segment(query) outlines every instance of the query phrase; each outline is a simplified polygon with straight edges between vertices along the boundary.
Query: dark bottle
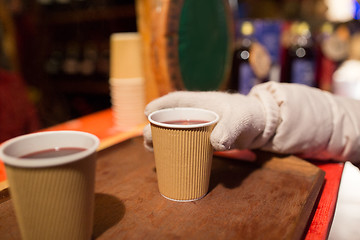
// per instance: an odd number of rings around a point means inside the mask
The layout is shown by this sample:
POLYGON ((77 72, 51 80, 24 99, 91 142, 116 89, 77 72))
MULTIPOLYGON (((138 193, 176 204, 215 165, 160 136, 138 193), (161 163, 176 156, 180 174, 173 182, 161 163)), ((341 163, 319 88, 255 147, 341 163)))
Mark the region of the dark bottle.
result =
MULTIPOLYGON (((317 75, 318 87, 324 90, 331 91, 333 90, 333 75, 336 70, 341 63, 345 60, 352 57, 352 55, 357 52, 349 49, 349 41, 351 34, 347 24, 342 24, 336 27, 335 28, 335 24, 329 23, 324 23, 321 29, 318 40, 317 63, 317 75)), ((355 46, 359 46, 358 42, 355 46)))
POLYGON ((63 71, 62 65, 64 60, 63 49, 62 47, 54 47, 51 52, 46 61, 45 64, 44 69, 45 67, 45 71, 50 78, 54 79, 58 79, 62 77, 63 71))
MULTIPOLYGON (((258 19, 254 21, 255 35, 257 40, 264 48, 268 53, 270 64, 267 76, 266 75, 264 80, 280 82, 281 64, 281 36, 283 25, 283 21, 278 20, 262 19, 258 19)), ((258 64, 264 73, 268 64, 264 63, 266 56, 262 55, 260 60, 263 60, 258 64)), ((256 74, 255 68, 254 70, 255 74, 256 74)), ((257 76, 261 78, 261 76, 257 76)))
POLYGON ((80 62, 80 75, 84 78, 90 78, 94 79, 95 78, 97 59, 98 61, 98 52, 96 44, 92 42, 88 42, 84 44, 83 49, 82 58, 80 62))
POLYGON ((332 87, 332 75, 336 69, 337 65, 328 55, 327 57, 325 45, 334 33, 334 28, 332 24, 326 21, 322 26, 318 35, 316 43, 317 51, 316 75, 317 83, 318 87, 323 90, 331 91, 332 87))
POLYGON ((81 53, 80 45, 74 42, 70 42, 66 47, 65 57, 64 58, 63 65, 63 69, 64 77, 65 77, 70 80, 70 79, 74 79, 78 77, 80 72, 81 67, 80 63, 81 53))
POLYGON ((248 21, 244 21, 240 26, 239 36, 235 44, 235 50, 233 56, 231 76, 231 89, 236 90, 243 94, 247 94, 254 85, 258 83, 258 81, 251 66, 249 61, 250 55, 250 50, 251 46, 254 41, 253 36, 254 32, 254 28, 252 23, 248 21))
POLYGON ((297 83, 306 85, 316 87, 315 72, 315 60, 312 35, 310 29, 309 25, 305 22, 294 22, 291 30, 293 36, 292 43, 288 50, 289 60, 289 72, 288 81, 292 83, 297 83))
POLYGON ((109 78, 110 64, 110 53, 109 48, 110 50, 109 43, 107 42, 100 42, 99 45, 99 49, 97 63, 96 69, 97 77, 100 80, 104 80, 109 78))

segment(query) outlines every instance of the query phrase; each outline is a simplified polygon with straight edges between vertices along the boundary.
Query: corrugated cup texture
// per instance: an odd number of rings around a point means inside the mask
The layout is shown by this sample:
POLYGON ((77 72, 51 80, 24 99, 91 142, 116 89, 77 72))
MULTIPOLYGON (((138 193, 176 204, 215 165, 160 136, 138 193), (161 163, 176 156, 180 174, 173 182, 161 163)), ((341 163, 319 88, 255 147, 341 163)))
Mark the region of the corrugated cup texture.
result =
POLYGON ((210 135, 214 125, 204 127, 188 129, 180 129, 159 127, 153 124, 151 125, 155 159, 159 190, 164 197, 177 201, 188 201, 197 200, 206 195, 208 190, 212 159, 213 149, 210 142, 210 135))
POLYGON ((93 223, 94 193, 95 167, 96 159, 95 153, 81 160, 60 166, 41 168, 23 168, 6 165, 6 171, 10 185, 10 192, 21 233, 22 239, 39 240, 43 239, 52 240, 60 239, 72 240, 91 239, 93 223))

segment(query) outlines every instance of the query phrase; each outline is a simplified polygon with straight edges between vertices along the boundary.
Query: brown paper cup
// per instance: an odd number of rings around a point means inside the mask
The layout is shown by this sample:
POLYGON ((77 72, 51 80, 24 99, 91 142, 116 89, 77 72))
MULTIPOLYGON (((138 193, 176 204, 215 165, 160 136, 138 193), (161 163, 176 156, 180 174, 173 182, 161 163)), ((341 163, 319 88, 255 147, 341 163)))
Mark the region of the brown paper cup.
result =
POLYGON ((96 152, 99 141, 95 136, 86 133, 71 131, 60 131, 56 132, 47 132, 25 135, 6 142, 0 149, 0 158, 4 161, 10 188, 10 192, 21 234, 22 239, 91 239, 93 225, 96 152), (30 153, 53 148, 55 147, 71 147, 84 148, 84 151, 61 157, 38 159, 24 159, 19 157, 30 153))
POLYGON ((152 113, 149 117, 151 124, 151 128, 153 141, 156 169, 157 174, 159 191, 166 198, 176 201, 192 201, 200 199, 206 195, 208 191, 212 160, 213 149, 210 142, 210 136, 211 132, 219 118, 217 114, 213 112, 201 109, 191 108, 175 108, 171 109, 165 109, 152 113), (169 124, 165 123, 176 120, 203 120, 207 122, 188 125, 169 124))

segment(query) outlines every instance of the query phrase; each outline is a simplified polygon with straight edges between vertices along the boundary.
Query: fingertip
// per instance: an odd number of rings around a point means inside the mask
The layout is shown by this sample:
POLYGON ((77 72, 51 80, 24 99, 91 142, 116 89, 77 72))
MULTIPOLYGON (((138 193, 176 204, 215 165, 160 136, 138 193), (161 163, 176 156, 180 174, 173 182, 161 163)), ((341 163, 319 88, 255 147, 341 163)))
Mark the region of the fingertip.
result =
POLYGON ((144 146, 147 151, 152 152, 153 152, 153 145, 151 141, 151 143, 144 141, 144 146))
POLYGON ((221 143, 220 142, 215 140, 216 141, 211 140, 211 144, 213 147, 215 151, 223 151, 227 150, 226 146, 221 143))
POLYGON ((148 124, 144 127, 143 131, 144 145, 145 149, 152 152, 153 150, 153 145, 151 132, 151 128, 150 124, 148 124))
POLYGON ((146 141, 152 141, 151 128, 150 124, 147 124, 143 129, 143 136, 146 141))
POLYGON ((212 145, 216 151, 222 151, 229 150, 231 146, 232 145, 228 142, 229 138, 227 137, 226 136, 224 128, 220 125, 218 124, 214 129, 210 137, 210 141, 212 145))

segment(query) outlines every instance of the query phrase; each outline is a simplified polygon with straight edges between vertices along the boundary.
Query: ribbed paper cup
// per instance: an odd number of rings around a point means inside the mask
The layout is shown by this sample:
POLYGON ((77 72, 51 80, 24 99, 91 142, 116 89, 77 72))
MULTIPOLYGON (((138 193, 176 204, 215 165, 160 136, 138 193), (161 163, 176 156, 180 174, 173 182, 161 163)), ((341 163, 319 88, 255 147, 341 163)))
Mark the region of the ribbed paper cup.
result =
POLYGON ((166 198, 176 201, 192 201, 200 199, 206 195, 208 190, 213 153, 213 149, 210 142, 210 135, 219 118, 217 114, 208 110, 193 108, 172 108, 157 111, 150 114, 148 118, 151 124, 152 137, 159 191, 166 198), (186 125, 170 123, 170 122, 184 120, 205 121, 186 125))
POLYGON ((9 183, 12 201, 21 233, 22 239, 82 239, 91 240, 93 226, 95 170, 96 160, 96 149, 99 144, 98 138, 90 134, 76 131, 52 131, 31 134, 18 137, 4 143, 0 149, 0 158, 4 162, 9 183), (64 156, 48 158, 20 158, 32 153, 54 148, 82 148, 82 151, 64 156))

